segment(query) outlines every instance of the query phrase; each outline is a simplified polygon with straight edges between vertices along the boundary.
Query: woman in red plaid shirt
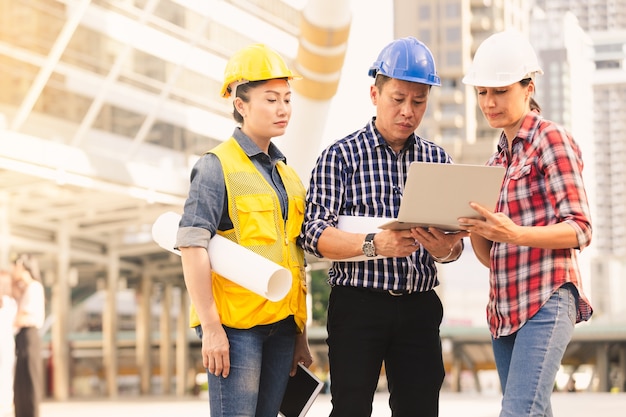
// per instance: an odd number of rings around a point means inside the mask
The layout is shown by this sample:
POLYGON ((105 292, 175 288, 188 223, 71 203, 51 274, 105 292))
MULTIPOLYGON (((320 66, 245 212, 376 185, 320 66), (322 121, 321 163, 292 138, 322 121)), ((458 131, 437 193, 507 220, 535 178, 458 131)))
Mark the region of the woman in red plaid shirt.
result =
POLYGON ((535 90, 534 75, 543 73, 538 64, 536 54, 526 38, 518 32, 506 31, 488 37, 477 50, 472 65, 462 82, 476 87, 478 103, 489 125, 502 131, 496 152, 486 164, 503 166, 507 169, 497 206, 494 211, 476 204, 470 204, 485 220, 459 219, 460 223, 466 224, 476 256, 490 271, 490 289, 487 313, 495 359, 503 394, 501 417, 552 416, 550 397, 563 355, 573 333, 575 323, 589 319, 592 313, 591 305, 583 293, 576 252, 589 245, 591 238, 590 214, 582 177, 583 164, 580 149, 568 132, 553 122, 543 119, 539 107, 532 97, 535 90))

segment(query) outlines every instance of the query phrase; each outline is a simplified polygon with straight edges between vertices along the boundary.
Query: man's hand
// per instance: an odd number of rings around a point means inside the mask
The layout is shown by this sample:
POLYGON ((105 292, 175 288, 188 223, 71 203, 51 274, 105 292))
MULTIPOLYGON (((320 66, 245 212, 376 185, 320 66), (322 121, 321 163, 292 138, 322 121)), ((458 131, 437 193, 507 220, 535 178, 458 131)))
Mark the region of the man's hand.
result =
POLYGON ((447 233, 439 229, 432 227, 427 229, 419 227, 411 229, 411 235, 415 242, 422 245, 430 254, 438 258, 445 258, 451 255, 458 242, 465 237, 469 236, 468 231, 461 231, 453 233, 447 233))
POLYGON ((419 248, 418 244, 412 234, 410 230, 383 230, 375 234, 374 243, 377 254, 387 257, 405 257, 410 255, 419 248))

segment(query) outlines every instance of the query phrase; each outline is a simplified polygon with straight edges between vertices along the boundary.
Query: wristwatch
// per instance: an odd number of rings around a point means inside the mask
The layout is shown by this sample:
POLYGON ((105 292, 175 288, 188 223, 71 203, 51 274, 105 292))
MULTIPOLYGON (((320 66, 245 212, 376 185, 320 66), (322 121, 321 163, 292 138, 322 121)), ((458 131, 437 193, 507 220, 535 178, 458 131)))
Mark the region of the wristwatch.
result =
POLYGON ((366 237, 362 245, 362 249, 365 256, 370 257, 375 257, 376 255, 376 249, 374 243, 374 239, 375 233, 371 233, 366 235, 366 237))

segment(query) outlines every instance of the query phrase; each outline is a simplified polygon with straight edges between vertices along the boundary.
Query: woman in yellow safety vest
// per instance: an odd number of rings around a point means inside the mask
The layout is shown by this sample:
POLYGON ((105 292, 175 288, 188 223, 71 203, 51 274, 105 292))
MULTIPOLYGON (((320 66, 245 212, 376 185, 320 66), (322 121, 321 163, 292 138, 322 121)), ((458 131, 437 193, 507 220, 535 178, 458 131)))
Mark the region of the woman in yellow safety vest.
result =
POLYGON ((190 188, 177 235, 176 247, 180 249, 185 282, 191 299, 191 325, 202 340, 202 359, 208 375, 211 417, 239 416, 276 417, 290 375, 295 374, 298 362, 310 367, 312 360, 306 336, 306 287, 303 250, 296 244, 303 218, 305 191, 297 172, 285 164, 285 157, 271 140, 284 134, 291 116, 291 91, 289 81, 297 77, 287 66, 282 57, 266 45, 254 44, 242 49, 231 57, 225 69, 222 96, 233 100, 233 117, 238 124, 230 138, 201 157, 192 169, 190 188), (216 233, 286 268, 292 275, 291 289, 282 300, 272 301, 231 281, 212 270, 208 249, 209 242, 216 233))

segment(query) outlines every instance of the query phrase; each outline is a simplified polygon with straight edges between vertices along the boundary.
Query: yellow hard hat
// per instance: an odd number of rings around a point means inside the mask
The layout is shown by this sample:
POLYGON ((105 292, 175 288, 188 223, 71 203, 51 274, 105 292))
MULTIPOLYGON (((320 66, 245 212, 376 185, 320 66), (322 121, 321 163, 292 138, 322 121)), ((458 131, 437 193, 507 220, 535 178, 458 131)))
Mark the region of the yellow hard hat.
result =
POLYGON ((231 95, 231 84, 236 83, 266 80, 280 78, 294 79, 300 77, 289 69, 282 57, 275 51, 263 44, 252 44, 238 51, 231 57, 226 66, 224 72, 224 82, 221 91, 221 95, 226 98, 231 95))

